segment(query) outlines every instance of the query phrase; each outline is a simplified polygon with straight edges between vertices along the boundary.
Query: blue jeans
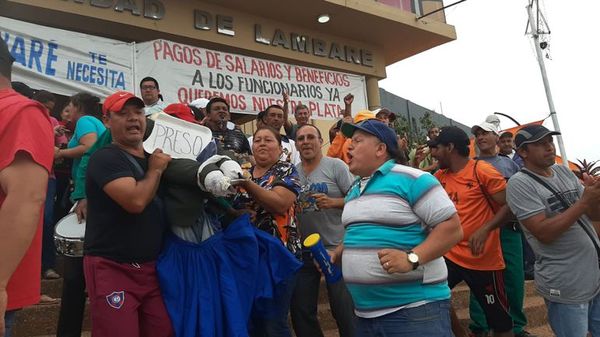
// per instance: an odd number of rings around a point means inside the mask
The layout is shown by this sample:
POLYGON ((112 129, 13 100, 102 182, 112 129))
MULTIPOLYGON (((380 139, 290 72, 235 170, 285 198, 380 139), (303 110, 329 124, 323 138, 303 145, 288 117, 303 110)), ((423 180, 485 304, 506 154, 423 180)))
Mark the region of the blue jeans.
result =
POLYGON ((545 300, 548 311, 548 321, 553 331, 557 337, 586 337, 589 331, 593 337, 600 337, 600 293, 589 302, 581 304, 564 304, 545 300))
POLYGON ((450 300, 444 300, 429 303, 414 308, 402 309, 386 315, 374 318, 363 318, 359 317, 357 321, 357 336, 364 337, 420 337, 424 336, 447 337, 452 337, 450 318, 450 300))
POLYGON ((18 310, 19 309, 15 310, 6 311, 4 318, 5 324, 5 337, 10 337, 15 323, 16 314, 18 310))

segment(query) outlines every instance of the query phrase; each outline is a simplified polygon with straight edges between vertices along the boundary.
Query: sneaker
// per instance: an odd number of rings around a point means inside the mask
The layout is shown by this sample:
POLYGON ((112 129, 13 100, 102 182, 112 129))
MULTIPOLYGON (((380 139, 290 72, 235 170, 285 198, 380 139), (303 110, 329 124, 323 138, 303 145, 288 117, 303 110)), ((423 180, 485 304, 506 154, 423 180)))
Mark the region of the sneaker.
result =
POLYGON ((524 329, 521 333, 513 335, 516 337, 537 337, 537 335, 534 335, 525 330, 524 329))
POLYGON ((60 276, 55 270, 50 268, 51 269, 46 270, 43 274, 43 278, 46 279, 59 279, 60 277, 60 276))

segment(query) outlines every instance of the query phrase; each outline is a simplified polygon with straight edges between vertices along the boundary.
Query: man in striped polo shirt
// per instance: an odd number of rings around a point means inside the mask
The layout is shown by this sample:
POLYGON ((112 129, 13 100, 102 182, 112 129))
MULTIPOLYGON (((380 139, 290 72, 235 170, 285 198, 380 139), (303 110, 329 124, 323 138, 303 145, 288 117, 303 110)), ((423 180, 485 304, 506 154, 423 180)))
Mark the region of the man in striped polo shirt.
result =
POLYGON ((345 123, 342 127, 343 134, 352 140, 349 150, 349 167, 351 172, 360 177, 347 194, 341 222, 346 228, 343 246, 339 246, 333 256, 333 260, 339 260, 341 254, 344 279, 355 303, 357 322, 357 336, 434 336, 439 337, 452 336, 449 313, 450 291, 446 283, 447 271, 442 255, 462 239, 462 232, 454 205, 436 179, 428 173, 399 164, 399 149, 394 131, 383 123, 375 120, 367 120, 355 125, 345 123))

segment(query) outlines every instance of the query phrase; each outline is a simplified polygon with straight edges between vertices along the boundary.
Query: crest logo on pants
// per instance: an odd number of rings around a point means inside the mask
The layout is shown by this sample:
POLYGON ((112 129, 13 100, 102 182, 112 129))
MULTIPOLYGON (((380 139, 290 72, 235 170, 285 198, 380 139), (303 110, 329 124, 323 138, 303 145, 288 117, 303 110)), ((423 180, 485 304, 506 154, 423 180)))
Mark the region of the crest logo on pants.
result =
POLYGON ((114 292, 106 296, 107 301, 109 305, 110 306, 116 309, 120 309, 123 305, 125 300, 124 291, 120 291, 118 292, 114 292))

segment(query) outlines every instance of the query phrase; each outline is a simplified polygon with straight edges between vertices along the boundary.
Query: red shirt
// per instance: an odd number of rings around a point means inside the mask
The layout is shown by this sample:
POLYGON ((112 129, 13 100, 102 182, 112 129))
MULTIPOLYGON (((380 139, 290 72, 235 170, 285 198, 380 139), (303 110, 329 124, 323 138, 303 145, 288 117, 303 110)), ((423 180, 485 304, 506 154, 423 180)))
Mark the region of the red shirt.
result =
MULTIPOLYGON (((11 89, 0 90, 0 154, 0 170, 4 169, 12 163, 17 152, 24 151, 28 153, 35 162, 50 172, 52 165, 54 153, 53 149, 54 137, 52 126, 43 106, 20 95, 11 89)), ((9 281, 7 286, 8 300, 7 310, 22 308, 39 302, 41 283, 41 261, 42 213, 35 236, 29 248, 9 281)), ((0 189, 0 208, 7 197, 0 189)))

